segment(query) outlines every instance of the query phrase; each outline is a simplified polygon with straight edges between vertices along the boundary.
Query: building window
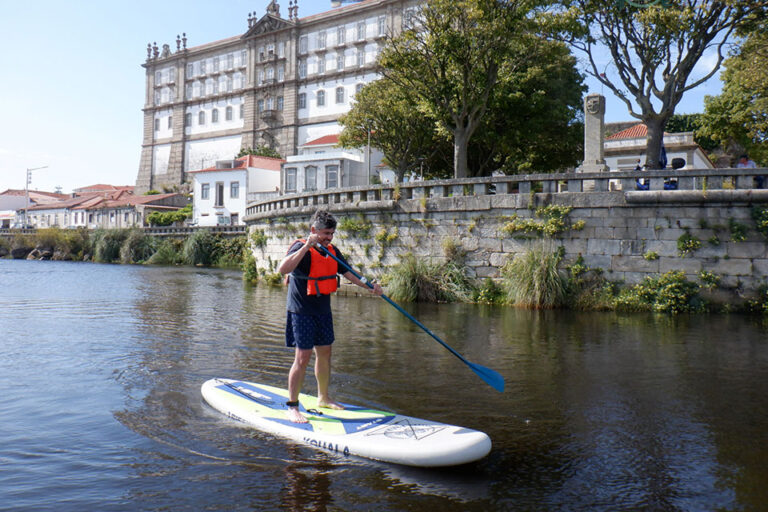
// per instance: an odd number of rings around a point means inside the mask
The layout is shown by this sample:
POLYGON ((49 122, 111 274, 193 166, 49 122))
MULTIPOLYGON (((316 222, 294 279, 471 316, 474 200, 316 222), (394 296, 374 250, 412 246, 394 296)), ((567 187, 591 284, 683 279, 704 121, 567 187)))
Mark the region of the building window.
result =
POLYGON ((172 116, 169 116, 167 120, 167 128, 170 129, 172 128, 172 116))
POLYGON ((357 25, 357 37, 358 41, 365 40, 366 36, 366 25, 365 21, 360 21, 357 25))
POLYGON ((245 50, 241 50, 241 55, 240 53, 241 60, 240 65, 242 66, 246 66, 247 64, 247 51, 245 50))
POLYGON ((304 35, 306 36, 301 36, 299 40, 299 54, 306 54, 308 50, 308 36, 304 35))
POLYGON ((191 100, 193 92, 192 84, 186 84, 186 98, 191 100))
POLYGON ((184 122, 184 126, 187 127, 191 127, 192 123, 191 118, 192 120, 192 114, 190 113, 186 113, 185 115, 184 122))
POLYGON ((206 183, 202 183, 204 184, 201 184, 201 199, 204 200, 208 200, 210 195, 210 184, 206 183))
POLYGON ((216 182, 216 189, 215 206, 219 206, 219 207, 224 205, 224 182, 216 182))
POLYGON ((231 52, 230 54, 227 54, 227 69, 232 69, 234 66, 234 56, 231 52))
POLYGON ((160 127, 160 120, 159 118, 155 118, 154 121, 154 129, 155 131, 159 131, 160 127))
POLYGON ((380 16, 378 19, 378 35, 381 36, 385 35, 386 29, 386 20, 385 16, 380 16))
POLYGON ((266 110, 272 111, 273 109, 274 111, 274 100, 272 97, 268 97, 266 100, 266 110))
POLYGON ((317 48, 322 49, 326 47, 326 31, 322 31, 318 33, 317 40, 317 48))
POLYGON ((258 84, 261 85, 264 83, 265 75, 263 70, 260 70, 258 74, 258 84))
POLYGON ((301 79, 306 78, 307 70, 307 65, 306 60, 303 59, 299 61, 298 68, 298 77, 301 79))
POLYGON ((240 119, 243 119, 244 117, 244 104, 240 104, 239 111, 239 115, 240 119))
POLYGON ((279 57, 283 57, 285 54, 285 42, 283 41, 279 43, 277 47, 278 55, 279 57))
POLYGON ((325 104, 325 93, 322 89, 317 92, 317 105, 320 106, 324 106, 325 104))
POLYGON ((314 166, 306 166, 305 169, 305 190, 309 190, 311 191, 317 189, 317 168, 314 166))
POLYGON ((357 83, 356 86, 355 91, 356 89, 356 94, 360 92, 363 88, 365 84, 361 83, 357 83))
POLYGON ((264 101, 263 99, 259 99, 257 102, 257 110, 260 114, 264 109, 264 101))
POLYGON ((306 93, 299 93, 298 98, 298 109, 302 109, 306 108, 306 93))
POLYGON ((365 60, 365 50, 361 48, 360 47, 357 51, 357 66, 360 67, 364 66, 365 60))
POLYGON ((278 111, 282 111, 284 106, 284 100, 283 96, 278 96, 277 98, 276 107, 278 111))
POLYGON ((204 125, 206 121, 205 118, 205 113, 204 111, 200 111, 198 115, 198 124, 200 125, 204 125))
POLYGON ((326 65, 325 57, 326 56, 322 55, 318 57, 317 66, 317 74, 321 74, 325 73, 325 69, 326 65))
POLYGON ((213 109, 212 114, 212 123, 218 123, 219 119, 219 114, 218 109, 213 109))
POLYGON ((227 79, 226 88, 227 92, 232 92, 233 88, 233 78, 231 77, 227 77, 227 79))
POLYGON ((162 83, 162 73, 159 71, 158 70, 155 74, 155 85, 158 85, 162 83))
POLYGON ((187 68, 186 74, 187 72, 187 77, 190 77, 194 75, 194 71, 193 64, 189 63, 191 64, 187 64, 187 68))
POLYGON ((233 117, 233 110, 231 106, 227 106, 225 110, 225 120, 227 121, 231 121, 233 117))
POLYGON ((160 91, 157 91, 157 89, 154 93, 154 103, 156 104, 160 104, 161 100, 160 91))
POLYGON ((337 104, 344 103, 344 87, 338 87, 335 92, 336 94, 336 102, 337 104))
POLYGON ((213 70, 214 72, 218 72, 220 67, 220 59, 218 56, 213 58, 213 70))
POLYGON ((344 69, 345 61, 345 57, 343 52, 337 55, 337 71, 343 71, 344 69))
POLYGON ((297 168, 285 168, 285 192, 296 192, 296 176, 297 168))
POLYGON ((231 182, 230 187, 230 197, 234 199, 239 198, 239 182, 231 182))
POLYGON ((340 45, 345 44, 345 38, 346 30, 345 26, 341 26, 337 28, 337 44, 340 45))
POLYGON ((285 70, 283 65, 278 66, 277 74, 277 78, 278 82, 284 82, 285 70))
POLYGON ((338 188, 338 165, 329 165, 325 167, 326 175, 326 188, 338 188))

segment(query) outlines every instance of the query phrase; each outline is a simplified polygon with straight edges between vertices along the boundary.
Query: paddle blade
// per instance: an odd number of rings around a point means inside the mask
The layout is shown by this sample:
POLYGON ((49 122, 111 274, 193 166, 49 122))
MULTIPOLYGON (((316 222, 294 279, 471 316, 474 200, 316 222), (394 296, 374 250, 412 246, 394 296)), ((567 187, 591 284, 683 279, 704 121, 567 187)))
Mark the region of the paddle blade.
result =
POLYGON ((467 362, 468 366, 481 378, 488 384, 499 392, 503 392, 505 387, 505 382, 503 377, 497 372, 491 369, 471 362, 467 362))

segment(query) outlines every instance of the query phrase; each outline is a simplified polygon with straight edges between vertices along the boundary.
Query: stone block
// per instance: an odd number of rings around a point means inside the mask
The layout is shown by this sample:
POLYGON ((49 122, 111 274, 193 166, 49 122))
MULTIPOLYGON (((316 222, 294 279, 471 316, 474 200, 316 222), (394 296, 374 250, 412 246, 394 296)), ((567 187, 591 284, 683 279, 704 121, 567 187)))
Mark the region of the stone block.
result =
POLYGON ((721 259, 714 263, 707 264, 706 270, 719 274, 734 276, 741 276, 752 275, 753 267, 751 260, 741 259, 732 259, 721 259))
POLYGON ((643 272, 623 272, 622 278, 625 284, 630 285, 634 285, 640 283, 644 281, 646 277, 655 277, 656 273, 650 274, 643 272))
POLYGON ((573 239, 568 240, 564 240, 564 245, 566 249, 566 253, 573 254, 583 254, 587 252, 588 243, 588 239, 573 239))
POLYGON ((605 239, 614 239, 614 227, 598 227, 593 229, 592 234, 592 238, 605 239))
POLYGON ((768 244, 761 242, 729 242, 720 245, 725 245, 727 249, 727 253, 730 257, 735 259, 742 258, 746 258, 750 259, 755 258, 764 258, 768 257, 768 244))
POLYGON ((591 268, 599 268, 605 270, 611 269, 612 257, 607 255, 587 254, 582 254, 585 265, 591 268))
POLYGON ((500 276, 500 272, 499 269, 493 266, 480 266, 474 268, 476 277, 485 279, 486 278, 495 278, 500 276))
POLYGON ((753 275, 756 276, 768 277, 768 259, 755 259, 752 261, 753 267, 753 275))
POLYGON ((677 228, 665 228, 658 231, 658 238, 662 240, 677 240, 681 236, 686 233, 686 230, 681 229, 677 228))
POLYGON ((644 241, 640 240, 633 240, 626 239, 624 240, 620 240, 620 255, 640 255, 644 254, 646 245, 644 241))
POLYGON ((612 267, 614 271, 631 272, 652 272, 657 273, 659 270, 659 260, 648 261, 641 256, 620 255, 612 257, 612 267))
POLYGON ((667 257, 662 257, 658 260, 659 264, 659 273, 665 273, 671 271, 679 271, 681 270, 687 274, 696 274, 702 269, 702 264, 700 260, 691 258, 681 258, 677 257, 673 258, 667 257))
POLYGON ((515 239, 511 238, 502 240, 502 252, 509 254, 510 253, 519 253, 524 251, 528 249, 529 245, 528 241, 520 239, 515 239))
POLYGON ((498 252, 502 251, 502 241, 496 238, 481 238, 479 242, 479 248, 489 251, 498 252))
POLYGON ((491 253, 489 257, 489 262, 491 266, 499 268, 506 264, 512 256, 509 254, 498 252, 496 253, 491 253))
POLYGON ((588 241, 588 248, 587 252, 590 254, 601 255, 610 255, 608 256, 619 255, 621 252, 620 240, 604 239, 592 239, 588 241))

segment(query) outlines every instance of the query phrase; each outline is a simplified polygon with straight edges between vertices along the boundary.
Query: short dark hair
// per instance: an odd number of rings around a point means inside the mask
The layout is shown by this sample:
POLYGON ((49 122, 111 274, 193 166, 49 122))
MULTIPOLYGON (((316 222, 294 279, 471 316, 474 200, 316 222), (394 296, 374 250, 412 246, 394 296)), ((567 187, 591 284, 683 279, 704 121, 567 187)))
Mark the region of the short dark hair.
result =
POLYGON ((324 210, 317 210, 313 215, 311 219, 311 225, 317 229, 335 229, 337 224, 336 219, 328 211, 324 210))
POLYGON ((747 154, 743 154, 738 158, 741 159, 747 159, 749 158, 747 154))

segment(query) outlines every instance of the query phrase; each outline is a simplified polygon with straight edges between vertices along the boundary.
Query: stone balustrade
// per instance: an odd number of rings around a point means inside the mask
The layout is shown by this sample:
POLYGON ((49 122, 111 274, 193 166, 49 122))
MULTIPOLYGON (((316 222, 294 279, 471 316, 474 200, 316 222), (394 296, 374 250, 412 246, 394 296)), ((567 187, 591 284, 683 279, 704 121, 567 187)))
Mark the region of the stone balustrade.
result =
POLYGON ((539 193, 626 192, 627 202, 641 202, 653 196, 655 202, 674 201, 686 201, 685 197, 700 198, 702 191, 711 192, 716 196, 721 195, 725 201, 728 196, 739 197, 744 194, 736 191, 749 191, 755 188, 755 176, 768 176, 768 168, 751 169, 735 168, 718 169, 699 169, 632 171, 589 173, 559 173, 518 175, 442 180, 418 181, 403 183, 340 188, 285 195, 249 204, 245 218, 246 222, 275 216, 282 212, 325 205, 337 205, 346 210, 355 210, 360 202, 394 202, 401 199, 442 198, 449 197, 539 193), (643 179, 648 186, 647 190, 638 191, 637 179, 643 179), (676 183, 676 190, 665 190, 665 183, 676 183), (696 195, 674 193, 682 191, 699 191, 696 195), (716 193, 716 191, 730 191, 725 195, 716 193))

